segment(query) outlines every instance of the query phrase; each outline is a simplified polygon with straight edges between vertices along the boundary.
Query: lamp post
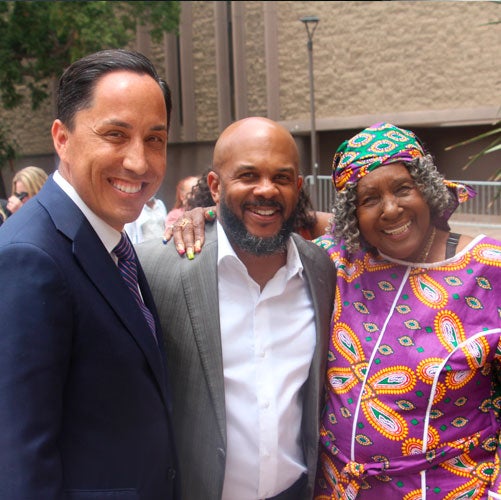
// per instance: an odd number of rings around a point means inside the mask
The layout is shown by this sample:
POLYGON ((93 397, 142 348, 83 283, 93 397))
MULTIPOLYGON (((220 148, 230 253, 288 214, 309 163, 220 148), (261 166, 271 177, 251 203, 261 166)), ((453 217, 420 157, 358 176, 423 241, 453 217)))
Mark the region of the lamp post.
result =
POLYGON ((304 23, 308 38, 307 45, 309 61, 309 73, 310 95, 310 105, 311 127, 310 138, 311 136, 311 160, 313 179, 313 191, 312 202, 316 210, 319 210, 319 192, 317 179, 318 169, 317 156, 316 133, 315 107, 314 96, 313 58, 313 35, 319 21, 319 17, 314 16, 301 17, 300 21, 304 23))

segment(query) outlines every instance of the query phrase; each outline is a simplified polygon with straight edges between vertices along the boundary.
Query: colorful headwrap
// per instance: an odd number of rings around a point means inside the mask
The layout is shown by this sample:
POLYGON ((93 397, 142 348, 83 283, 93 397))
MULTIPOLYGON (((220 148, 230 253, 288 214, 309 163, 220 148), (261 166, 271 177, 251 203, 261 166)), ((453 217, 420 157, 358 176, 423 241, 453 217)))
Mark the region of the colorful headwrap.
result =
POLYGON ((348 182, 356 182, 368 173, 380 166, 392 163, 410 161, 415 158, 424 156, 424 151, 414 133, 397 127, 391 124, 381 122, 365 129, 350 139, 342 143, 336 152, 333 162, 333 177, 334 185, 337 191, 342 191, 348 182))
MULTIPOLYGON (((378 167, 398 162, 408 162, 425 155, 423 148, 415 134, 411 131, 403 129, 389 123, 379 122, 365 129, 350 139, 342 143, 335 153, 333 161, 333 183, 336 191, 343 191, 348 183, 356 183, 364 176, 378 167)), ((450 181, 444 180, 445 185, 453 195, 454 200, 449 210, 441 216, 444 227, 448 226, 446 222, 459 204, 475 196, 475 192, 471 187, 450 181)))

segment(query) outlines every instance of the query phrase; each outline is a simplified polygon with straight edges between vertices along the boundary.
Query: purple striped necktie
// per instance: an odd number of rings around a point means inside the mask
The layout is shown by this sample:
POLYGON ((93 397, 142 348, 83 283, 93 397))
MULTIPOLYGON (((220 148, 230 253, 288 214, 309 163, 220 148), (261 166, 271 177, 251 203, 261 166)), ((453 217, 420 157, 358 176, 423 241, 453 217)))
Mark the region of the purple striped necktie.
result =
POLYGON ((143 301, 139 291, 138 279, 137 262, 135 254, 131 243, 126 235, 122 232, 120 242, 114 247, 113 251, 118 259, 118 267, 120 272, 128 287, 145 317, 145 318, 150 328, 156 339, 156 331, 155 322, 152 314, 143 301))

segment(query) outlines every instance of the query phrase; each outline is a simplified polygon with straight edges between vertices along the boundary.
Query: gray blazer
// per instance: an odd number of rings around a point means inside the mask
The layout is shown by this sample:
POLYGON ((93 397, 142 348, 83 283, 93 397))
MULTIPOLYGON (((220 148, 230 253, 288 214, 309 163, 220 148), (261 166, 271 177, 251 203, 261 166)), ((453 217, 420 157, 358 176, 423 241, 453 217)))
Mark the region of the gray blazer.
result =
MULTIPOLYGON (((153 241, 138 245, 136 249, 154 296, 163 330, 172 386, 174 438, 178 449, 182 499, 217 500, 221 498, 225 470, 226 438, 225 400, 218 300, 217 267, 217 237, 216 224, 206 225, 206 242, 201 253, 191 261, 179 257, 172 242, 165 246, 153 241)), ((320 401, 323 388, 329 326, 333 306, 335 283, 335 270, 326 252, 315 244, 293 234, 301 258, 316 314, 316 346, 308 380, 304 386, 304 402, 302 424, 304 454, 308 470, 308 491, 304 498, 311 498, 317 460, 320 401)))

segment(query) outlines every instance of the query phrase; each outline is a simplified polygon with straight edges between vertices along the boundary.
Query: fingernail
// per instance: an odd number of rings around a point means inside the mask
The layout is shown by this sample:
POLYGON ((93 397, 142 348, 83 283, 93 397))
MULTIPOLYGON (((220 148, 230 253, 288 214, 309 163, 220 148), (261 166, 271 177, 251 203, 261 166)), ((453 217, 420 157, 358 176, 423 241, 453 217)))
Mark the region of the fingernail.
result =
POLYGON ((192 248, 189 248, 186 253, 189 260, 193 260, 194 258, 194 253, 192 248))
POLYGON ((201 251, 201 244, 200 240, 196 240, 198 241, 195 241, 194 248, 195 252, 198 253, 201 251))
POLYGON ((215 213, 212 209, 207 212, 207 213, 209 217, 213 218, 215 217, 215 213))
POLYGON ((168 242, 169 241, 165 238, 163 238, 162 241, 165 246, 168 242))
POLYGON ((177 246, 177 250, 180 255, 184 255, 185 251, 185 249, 183 245, 182 244, 178 244, 177 246))

